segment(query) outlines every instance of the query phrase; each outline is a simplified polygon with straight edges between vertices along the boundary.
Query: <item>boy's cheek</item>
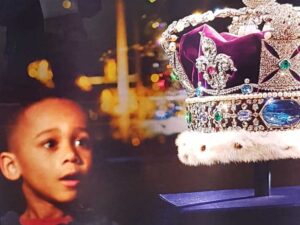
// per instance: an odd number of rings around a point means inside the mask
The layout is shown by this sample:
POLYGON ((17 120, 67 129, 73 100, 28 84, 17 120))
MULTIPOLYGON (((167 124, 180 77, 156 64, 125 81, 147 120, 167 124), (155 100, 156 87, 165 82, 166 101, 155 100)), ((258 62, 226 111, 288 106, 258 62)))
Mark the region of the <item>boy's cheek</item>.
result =
POLYGON ((92 161, 93 155, 91 151, 89 152, 88 152, 84 155, 83 159, 84 157, 83 163, 84 163, 83 167, 84 166, 87 173, 89 172, 92 166, 92 161))

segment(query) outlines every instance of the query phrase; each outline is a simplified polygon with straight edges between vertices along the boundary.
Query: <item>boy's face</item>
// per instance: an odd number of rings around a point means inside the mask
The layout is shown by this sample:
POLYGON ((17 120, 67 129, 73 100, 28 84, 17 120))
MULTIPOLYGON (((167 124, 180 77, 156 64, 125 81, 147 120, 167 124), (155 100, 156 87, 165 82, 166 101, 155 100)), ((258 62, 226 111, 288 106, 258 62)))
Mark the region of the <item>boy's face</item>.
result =
POLYGON ((20 168, 23 181, 23 191, 27 201, 42 201, 62 203, 66 203, 74 200, 78 194, 78 188, 82 182, 82 178, 87 174, 91 166, 92 156, 92 152, 89 144, 90 138, 87 130, 86 117, 79 107, 71 101, 59 99, 46 99, 31 106, 21 115, 14 130, 9 142, 10 151, 14 153, 20 168))

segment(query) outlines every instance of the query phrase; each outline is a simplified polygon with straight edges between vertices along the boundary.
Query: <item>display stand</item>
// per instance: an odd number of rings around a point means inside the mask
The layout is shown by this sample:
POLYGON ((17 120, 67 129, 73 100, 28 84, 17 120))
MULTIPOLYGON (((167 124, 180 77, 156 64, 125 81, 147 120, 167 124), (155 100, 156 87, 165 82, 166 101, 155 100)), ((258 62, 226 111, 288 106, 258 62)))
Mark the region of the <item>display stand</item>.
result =
POLYGON ((269 196, 271 193, 271 179, 270 162, 259 162, 261 163, 256 163, 254 166, 254 194, 256 197, 269 196))
POLYGON ((284 187, 271 189, 271 175, 269 162, 254 164, 254 189, 236 189, 187 193, 165 194, 160 195, 163 212, 163 214, 157 224, 160 225, 239 225, 300 225, 300 186, 284 187))

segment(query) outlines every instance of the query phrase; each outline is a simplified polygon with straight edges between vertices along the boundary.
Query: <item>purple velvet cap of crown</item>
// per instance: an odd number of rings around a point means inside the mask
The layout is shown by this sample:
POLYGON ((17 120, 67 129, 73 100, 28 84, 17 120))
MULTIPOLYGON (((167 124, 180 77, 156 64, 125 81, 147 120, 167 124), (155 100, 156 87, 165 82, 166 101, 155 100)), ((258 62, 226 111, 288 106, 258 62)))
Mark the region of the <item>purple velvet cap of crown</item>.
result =
POLYGON ((207 37, 211 39, 216 43, 217 49, 217 54, 223 53, 231 57, 237 70, 236 72, 232 73, 227 83, 226 89, 228 88, 243 84, 245 79, 249 78, 251 83, 258 83, 261 48, 261 41, 263 38, 263 32, 254 33, 239 37, 228 33, 219 33, 211 27, 205 24, 205 25, 200 26, 183 35, 180 41, 179 52, 179 57, 187 75, 196 88, 199 80, 207 88, 211 87, 205 83, 200 73, 199 74, 195 64, 198 57, 203 54, 199 47, 200 41, 200 30, 207 37))

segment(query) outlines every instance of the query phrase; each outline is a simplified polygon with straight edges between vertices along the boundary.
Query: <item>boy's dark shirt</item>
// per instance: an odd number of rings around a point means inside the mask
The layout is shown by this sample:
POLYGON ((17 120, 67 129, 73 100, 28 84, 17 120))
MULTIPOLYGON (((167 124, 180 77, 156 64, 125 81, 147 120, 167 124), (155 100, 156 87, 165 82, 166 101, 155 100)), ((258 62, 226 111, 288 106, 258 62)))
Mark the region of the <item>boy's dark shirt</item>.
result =
MULTIPOLYGON (((68 225, 118 225, 117 223, 113 222, 110 221, 103 217, 98 217, 100 218, 95 218, 87 220, 76 220, 76 219, 68 225)), ((5 216, 0 217, 0 225, 21 225, 19 221, 20 219, 19 215, 15 212, 12 211, 8 212, 4 215, 5 216)))

